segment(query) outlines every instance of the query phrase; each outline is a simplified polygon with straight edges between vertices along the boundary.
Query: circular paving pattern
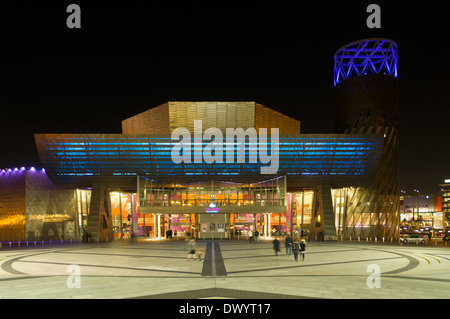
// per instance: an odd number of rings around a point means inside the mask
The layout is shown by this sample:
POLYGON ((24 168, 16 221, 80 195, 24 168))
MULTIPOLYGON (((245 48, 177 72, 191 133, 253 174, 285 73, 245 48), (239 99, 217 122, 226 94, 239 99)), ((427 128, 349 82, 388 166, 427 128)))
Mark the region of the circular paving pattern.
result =
POLYGON ((197 241, 204 257, 201 262, 187 259, 187 244, 181 241, 143 241, 136 244, 104 244, 70 245, 54 247, 0 250, 0 298, 131 298, 164 299, 229 298, 250 299, 349 298, 379 298, 383 299, 396 298, 450 298, 450 248, 418 245, 405 246, 382 244, 333 242, 318 243, 314 242, 308 244, 304 262, 301 257, 297 262, 293 256, 286 255, 283 240, 280 252, 275 256, 271 242, 262 240, 258 244, 241 241, 197 241))

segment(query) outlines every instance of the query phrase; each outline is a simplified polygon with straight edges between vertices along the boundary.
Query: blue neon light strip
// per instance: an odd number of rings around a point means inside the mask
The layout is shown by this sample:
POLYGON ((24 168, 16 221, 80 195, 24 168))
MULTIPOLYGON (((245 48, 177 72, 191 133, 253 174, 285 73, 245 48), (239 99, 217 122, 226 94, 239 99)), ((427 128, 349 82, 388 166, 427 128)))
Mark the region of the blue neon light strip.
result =
MULTIPOLYGON (((177 164, 173 163, 171 156, 171 151, 174 144, 169 137, 156 137, 150 136, 137 138, 132 135, 117 135, 113 138, 96 137, 95 135, 44 135, 36 139, 42 164, 46 167, 49 176, 131 176, 135 175, 148 176, 165 176, 180 175, 213 176, 249 175, 260 174, 260 168, 270 164, 261 164, 258 159, 257 163, 249 163, 248 152, 248 144, 246 144, 246 162, 241 164, 237 163, 227 164, 224 151, 224 164, 217 163, 209 164, 205 163, 177 164)), ((364 175, 373 170, 377 163, 383 139, 379 136, 338 137, 334 136, 302 136, 297 137, 281 136, 279 146, 279 174, 298 176, 359 176, 364 175)), ((208 143, 203 142, 202 149, 208 143)))

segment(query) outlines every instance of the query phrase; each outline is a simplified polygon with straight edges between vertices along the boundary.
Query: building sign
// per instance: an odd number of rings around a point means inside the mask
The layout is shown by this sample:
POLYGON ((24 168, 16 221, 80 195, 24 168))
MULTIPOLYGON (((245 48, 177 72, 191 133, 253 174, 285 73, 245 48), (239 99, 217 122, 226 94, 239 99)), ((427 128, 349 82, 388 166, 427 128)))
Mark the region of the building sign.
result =
POLYGON ((217 207, 216 206, 214 203, 210 203, 212 204, 208 204, 210 205, 206 207, 206 213, 217 213, 219 212, 219 208, 217 207))

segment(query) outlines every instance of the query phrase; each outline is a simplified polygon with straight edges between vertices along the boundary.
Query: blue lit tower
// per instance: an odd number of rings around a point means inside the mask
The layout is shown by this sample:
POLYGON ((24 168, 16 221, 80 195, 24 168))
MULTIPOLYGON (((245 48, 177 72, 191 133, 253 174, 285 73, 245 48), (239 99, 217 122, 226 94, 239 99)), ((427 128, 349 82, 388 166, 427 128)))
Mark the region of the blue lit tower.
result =
POLYGON ((399 186, 398 178, 399 168, 398 147, 399 143, 398 128, 398 72, 397 68, 398 52, 396 43, 387 39, 377 38, 356 41, 344 46, 337 51, 334 57, 334 83, 335 129, 336 133, 355 134, 378 134, 383 135, 384 139, 382 154, 378 169, 371 182, 365 187, 360 187, 351 201, 347 205, 342 236, 354 238, 358 236, 376 238, 398 238, 399 202, 398 198, 399 186))

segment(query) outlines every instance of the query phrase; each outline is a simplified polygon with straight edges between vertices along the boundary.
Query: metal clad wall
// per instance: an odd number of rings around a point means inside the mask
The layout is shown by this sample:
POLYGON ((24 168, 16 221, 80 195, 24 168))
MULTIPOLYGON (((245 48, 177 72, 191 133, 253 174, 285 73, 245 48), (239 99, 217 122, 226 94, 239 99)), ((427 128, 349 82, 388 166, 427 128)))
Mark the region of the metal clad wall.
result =
POLYGON ((170 132, 177 128, 182 127, 188 128, 192 133, 194 129, 194 120, 202 120, 203 130, 210 128, 219 128, 224 134, 227 127, 228 128, 236 128, 240 127, 245 129, 250 127, 254 127, 255 106, 255 102, 169 102, 170 132))
POLYGON ((174 129, 182 127, 188 128, 192 133, 194 128, 194 120, 202 120, 203 130, 214 127, 218 128, 224 132, 228 128, 241 128, 245 129, 253 127, 258 131, 259 128, 268 128, 270 133, 270 128, 279 128, 280 134, 300 134, 300 122, 255 102, 228 102, 202 101, 198 102, 180 101, 172 101, 159 106, 122 121, 122 130, 123 134, 170 134, 174 129))
POLYGON ((0 241, 48 240, 77 239, 78 233, 75 222, 74 190, 59 189, 54 186, 43 170, 27 169, 17 169, 13 170, 0 170, 0 241))
POLYGON ((44 171, 39 171, 27 171, 25 187, 26 191, 26 207, 25 211, 26 219, 26 234, 25 238, 30 241, 37 240, 61 240, 78 239, 78 229, 75 218, 75 197, 74 190, 60 189, 54 186, 44 171))
POLYGON ((169 134, 169 116, 168 103, 166 103, 141 113, 129 118, 122 121, 122 130, 123 134, 169 134))
POLYGON ((22 240, 25 232, 25 170, 0 170, 0 240, 6 241, 7 240, 22 240))
POLYGON ((279 128, 279 134, 300 134, 300 121, 296 120, 278 112, 264 106, 260 104, 256 103, 255 110, 255 127, 257 131, 261 128, 268 128, 268 133, 270 133, 270 128, 279 128))

